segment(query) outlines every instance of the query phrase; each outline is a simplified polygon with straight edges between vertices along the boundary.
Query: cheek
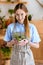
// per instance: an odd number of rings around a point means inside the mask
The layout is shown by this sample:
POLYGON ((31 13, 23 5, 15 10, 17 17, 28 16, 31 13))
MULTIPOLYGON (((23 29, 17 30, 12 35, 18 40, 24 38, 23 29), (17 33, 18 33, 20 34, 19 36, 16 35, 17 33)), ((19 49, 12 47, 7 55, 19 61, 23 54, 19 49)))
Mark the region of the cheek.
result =
POLYGON ((25 16, 23 16, 23 19, 25 19, 25 16))

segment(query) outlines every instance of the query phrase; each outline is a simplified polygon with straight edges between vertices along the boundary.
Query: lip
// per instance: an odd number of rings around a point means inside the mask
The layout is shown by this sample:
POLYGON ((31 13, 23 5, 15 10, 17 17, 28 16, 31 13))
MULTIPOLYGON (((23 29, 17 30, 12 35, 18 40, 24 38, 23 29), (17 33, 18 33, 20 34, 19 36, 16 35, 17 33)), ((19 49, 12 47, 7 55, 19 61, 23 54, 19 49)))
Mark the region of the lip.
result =
POLYGON ((21 21, 20 18, 19 21, 21 21))

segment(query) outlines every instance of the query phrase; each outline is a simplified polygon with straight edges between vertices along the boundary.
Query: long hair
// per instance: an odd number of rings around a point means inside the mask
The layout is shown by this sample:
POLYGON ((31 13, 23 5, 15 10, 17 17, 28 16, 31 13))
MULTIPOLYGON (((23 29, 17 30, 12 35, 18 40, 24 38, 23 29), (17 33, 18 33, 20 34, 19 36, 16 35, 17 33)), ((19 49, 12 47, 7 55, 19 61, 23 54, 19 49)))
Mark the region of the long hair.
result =
MULTIPOLYGON (((28 16, 26 14, 24 22, 25 32, 25 36, 29 38, 30 37, 30 33, 29 26, 28 16)), ((16 5, 14 9, 14 13, 19 9, 23 9, 21 10, 25 11, 25 13, 28 13, 28 11, 26 7, 23 3, 20 3, 16 5)), ((17 21, 15 16, 15 18, 15 24, 17 21)))

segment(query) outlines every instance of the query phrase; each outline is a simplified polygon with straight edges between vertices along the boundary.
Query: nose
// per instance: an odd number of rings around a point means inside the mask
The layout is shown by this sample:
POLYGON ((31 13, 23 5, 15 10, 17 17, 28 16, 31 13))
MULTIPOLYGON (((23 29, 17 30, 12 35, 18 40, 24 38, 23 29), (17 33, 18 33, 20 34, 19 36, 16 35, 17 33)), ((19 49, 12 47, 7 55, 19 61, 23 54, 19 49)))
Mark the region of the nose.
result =
POLYGON ((19 16, 19 20, 23 19, 22 18, 20 14, 19 16))

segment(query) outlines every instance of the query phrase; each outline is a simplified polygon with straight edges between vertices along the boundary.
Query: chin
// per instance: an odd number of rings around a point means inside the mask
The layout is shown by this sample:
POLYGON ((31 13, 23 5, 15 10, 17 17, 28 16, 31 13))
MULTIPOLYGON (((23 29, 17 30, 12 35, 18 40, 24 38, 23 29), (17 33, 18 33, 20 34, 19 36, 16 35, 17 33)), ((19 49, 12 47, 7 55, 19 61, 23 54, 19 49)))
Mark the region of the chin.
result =
POLYGON ((18 23, 23 24, 23 22, 21 21, 18 23))

